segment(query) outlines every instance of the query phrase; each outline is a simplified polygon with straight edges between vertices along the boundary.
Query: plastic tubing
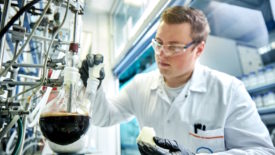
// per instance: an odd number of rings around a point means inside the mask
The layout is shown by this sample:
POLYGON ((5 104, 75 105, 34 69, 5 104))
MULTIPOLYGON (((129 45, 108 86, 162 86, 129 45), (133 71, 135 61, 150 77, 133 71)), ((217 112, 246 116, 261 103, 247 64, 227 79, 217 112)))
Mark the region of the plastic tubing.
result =
MULTIPOLYGON (((28 122, 29 120, 28 127, 33 127, 37 124, 40 117, 40 115, 46 104, 49 96, 51 92, 52 88, 47 88, 46 93, 45 93, 40 101, 35 108, 28 117, 28 122)), ((55 71, 53 71, 53 75, 52 73, 51 78, 55 79, 56 78, 58 77, 61 71, 59 70, 55 71)))
MULTIPOLYGON (((31 143, 31 141, 34 141, 36 139, 43 139, 43 136, 31 136, 33 137, 29 137, 29 138, 25 140, 25 144, 31 143)), ((24 148, 25 148, 25 147, 24 146, 24 148)))
POLYGON ((6 147, 6 150, 5 150, 7 154, 11 154, 12 152, 11 148, 12 149, 11 147, 16 136, 17 132, 15 129, 14 131, 10 137, 6 147))
POLYGON ((28 118, 29 121, 29 119, 33 119, 32 121, 28 123, 28 127, 34 127, 37 123, 40 116, 40 114, 42 110, 46 104, 49 96, 51 92, 52 88, 47 88, 46 93, 45 93, 35 109, 34 110, 30 115, 28 118))
MULTIPOLYGON (((38 143, 34 142, 33 142, 29 144, 24 147, 22 154, 24 155, 24 154, 30 147, 38 145, 38 143)), ((44 138, 39 138, 42 139, 44 138)))
POLYGON ((17 121, 18 120, 21 118, 17 115, 15 116, 14 116, 10 123, 0 132, 0 141, 4 136, 13 126, 17 121))

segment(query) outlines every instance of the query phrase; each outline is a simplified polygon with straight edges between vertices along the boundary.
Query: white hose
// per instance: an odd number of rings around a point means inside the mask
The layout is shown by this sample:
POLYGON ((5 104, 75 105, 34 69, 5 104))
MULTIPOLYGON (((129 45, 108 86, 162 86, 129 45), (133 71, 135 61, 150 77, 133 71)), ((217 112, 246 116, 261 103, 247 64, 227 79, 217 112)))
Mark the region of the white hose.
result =
POLYGON ((25 150, 28 150, 30 147, 39 145, 39 143, 35 142, 33 142, 25 146, 22 152, 22 155, 25 155, 23 154, 27 151, 25 150))
POLYGON ((32 121, 28 123, 28 127, 34 127, 37 123, 40 116, 41 111, 43 111, 40 109, 43 109, 47 102, 49 96, 51 92, 52 88, 47 88, 46 93, 45 93, 40 101, 34 110, 29 116, 30 116, 28 120, 32 120, 32 121), (36 112, 37 110, 35 109, 38 109, 38 112, 36 112))
POLYGON ((28 118, 28 119, 32 119, 33 121, 33 119, 37 114, 43 102, 41 102, 43 100, 44 102, 43 98, 46 98, 49 94, 48 95, 48 90, 49 90, 53 88, 47 88, 46 92, 40 100, 41 101, 37 103, 36 107, 34 109, 30 114, 28 118))
POLYGON ((14 141, 17 134, 17 132, 15 129, 14 131, 10 137, 6 147, 6 150, 5 150, 7 154, 11 154, 13 150, 11 147, 12 147, 13 141, 14 141))
POLYGON ((30 143, 28 142, 32 141, 36 139, 43 139, 43 136, 34 136, 30 137, 25 140, 25 144, 30 143))
MULTIPOLYGON (((51 91, 53 89, 50 87, 48 87, 46 92, 43 96, 42 98, 35 108, 30 115, 32 119, 35 115, 36 115, 40 108, 42 104, 40 104, 45 102, 40 102, 43 100, 44 101, 46 97, 48 99, 50 93, 47 93, 47 92, 50 88, 51 91)), ((51 79, 55 79, 58 78, 59 75, 61 71, 60 70, 57 70, 53 71, 53 72, 51 76, 51 79)), ((50 90, 49 92, 51 92, 50 90)))
MULTIPOLYGON (((50 87, 48 87, 45 93, 38 104, 37 104, 35 108, 28 117, 28 127, 33 127, 38 123, 40 115, 42 111, 47 103, 49 96, 52 90, 52 88, 50 87)), ((56 70, 52 72, 51 79, 55 79, 59 76, 61 71, 60 70, 56 70)))

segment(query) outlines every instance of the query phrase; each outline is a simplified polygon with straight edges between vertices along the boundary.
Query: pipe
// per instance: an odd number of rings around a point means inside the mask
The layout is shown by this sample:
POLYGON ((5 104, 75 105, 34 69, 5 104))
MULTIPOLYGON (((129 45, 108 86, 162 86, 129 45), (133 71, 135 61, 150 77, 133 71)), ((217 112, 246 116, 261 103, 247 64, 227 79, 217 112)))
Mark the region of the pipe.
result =
MULTIPOLYGON (((76 8, 75 13, 74 24, 73 39, 73 43, 76 43, 77 28, 78 20, 77 22, 78 18, 78 8, 79 10, 78 0, 76 0, 76 8)), ((73 86, 71 83, 69 86, 69 96, 67 108, 67 111, 70 112, 72 111, 72 102, 73 90, 73 86)), ((72 65, 71 67, 75 66, 75 64, 74 59, 70 60, 72 61, 72 65)), ((76 52, 72 52, 72 55, 77 54, 76 52)))
POLYGON ((2 38, 8 30, 14 23, 17 19, 18 21, 18 17, 19 19, 21 15, 24 14, 25 11, 27 11, 34 5, 41 0, 34 0, 32 1, 20 9, 9 21, 1 30, 0 33, 0 38, 2 38))
MULTIPOLYGON (((41 36, 33 35, 33 39, 35 39, 47 41, 51 41, 53 39, 50 38, 41 36)), ((66 45, 70 45, 70 42, 63 41, 57 40, 59 39, 54 39, 54 42, 57 43, 63 44, 66 45)), ((28 36, 31 34, 27 33, 24 35, 28 36)))
POLYGON ((74 21, 74 27, 73 36, 73 40, 74 44, 76 41, 77 27, 78 20, 77 22, 78 18, 77 19, 78 15, 78 8, 79 10, 78 5, 78 0, 76 0, 76 6, 77 4, 76 9, 74 21))
POLYGON ((40 80, 40 78, 39 77, 33 76, 22 74, 18 74, 18 77, 21 77, 27 79, 36 80, 40 80))
MULTIPOLYGON (((51 47, 55 37, 59 31, 60 29, 64 24, 68 13, 69 7, 69 0, 67 2, 67 6, 66 10, 65 15, 61 24, 53 35, 52 38, 53 38, 49 45, 45 58, 41 80, 42 81, 38 84, 19 93, 12 97, 10 97, 12 98, 10 99, 15 98, 33 89, 36 89, 31 93, 34 94, 40 89, 40 88, 43 84, 45 80, 46 68, 48 56, 50 50, 50 46, 51 47)), ((45 9, 46 10, 47 10, 52 0, 49 0, 46 7, 45 8, 42 16, 44 16, 45 9)), ((33 35, 34 30, 33 30, 30 37, 33 35)), ((3 71, 0 75, 0 77, 2 73, 3 75, 3 71)), ((37 26, 34 26, 35 30, 36 29, 35 27, 37 26)), ((10 63, 9 68, 11 65, 10 63)), ((23 47, 25 45, 24 43, 23 47)), ((13 63, 12 61, 11 63, 13 63)))
MULTIPOLYGON (((18 67, 22 67, 35 68, 42 68, 43 66, 44 65, 34 64, 29 64, 23 63, 17 64, 18 63, 14 64, 11 66, 18 67)), ((9 63, 4 63, 3 65, 4 67, 8 67, 9 65, 9 63)))
MULTIPOLYGON (((49 0, 42 14, 38 20, 35 24, 32 31, 30 35, 27 39, 24 44, 20 49, 18 53, 16 55, 12 60, 8 67, 6 68, 5 69, 5 70, 0 73, 0 77, 5 74, 6 74, 9 69, 12 65, 17 59, 23 51, 32 38, 32 37, 38 26, 39 26, 47 11, 50 6, 52 0, 49 0)), ((3 31, 2 29, 1 33, 3 31)), ((31 1, 30 3, 32 3, 31 1)))
POLYGON ((17 121, 17 119, 18 121, 20 117, 17 115, 15 116, 14 116, 12 120, 0 133, 0 141, 4 136, 13 126, 17 121))
MULTIPOLYGON (((36 142, 32 142, 28 144, 24 147, 22 154, 24 155, 26 151, 30 148, 34 146, 36 146, 40 144, 41 146, 41 144, 36 142)), ((32 138, 35 140, 35 139, 39 140, 43 140, 43 137, 41 136, 37 137, 32 138)), ((38 142, 39 142, 39 141, 38 140, 38 142)))
POLYGON ((39 82, 27 82, 13 81, 2 81, 0 84, 1 86, 6 85, 15 85, 30 86, 35 85, 41 83, 39 82))
MULTIPOLYGON (((10 76, 10 78, 16 80, 17 78, 18 72, 18 68, 13 66, 12 69, 10 76)), ((8 89, 8 93, 7 96, 8 98, 14 95, 15 95, 15 93, 14 89, 8 89)), ((9 101, 12 102, 12 100, 9 101)))
POLYGON ((45 93, 42 98, 36 106, 34 110, 32 111, 28 117, 28 127, 33 127, 38 123, 40 116, 41 113, 47 103, 49 96, 51 92, 52 88, 47 88, 46 92, 45 93))
MULTIPOLYGON (((11 4, 11 0, 5 0, 4 2, 4 6, 3 13, 1 18, 1 22, 0 29, 1 30, 3 29, 7 22, 8 12, 11 4)), ((3 58, 4 52, 4 48, 5 50, 4 45, 5 47, 4 43, 6 38, 5 35, 4 35, 1 40, 0 47, 0 70, 2 67, 3 58)))
MULTIPOLYGON (((21 155, 20 151, 20 147, 22 146, 24 142, 23 143, 25 136, 25 131, 24 133, 25 129, 23 127, 21 119, 18 119, 18 139, 16 143, 16 145, 12 153, 12 155, 21 155)), ((26 117, 25 115, 24 117, 26 117)))
POLYGON ((19 131, 14 131, 11 136, 7 144, 6 149, 6 153, 8 154, 17 155, 19 150, 18 150, 20 145, 21 145, 22 140, 23 136, 23 132, 22 123, 21 119, 18 119, 17 122, 18 123, 17 130, 19 131), (13 150, 14 151, 11 151, 12 145, 15 138, 16 133, 18 133, 18 136, 16 144, 13 150))
POLYGON ((6 146, 6 151, 5 149, 6 154, 11 154, 12 152, 11 148, 12 150, 12 145, 14 140, 17 133, 17 132, 15 129, 14 131, 11 135, 6 146))

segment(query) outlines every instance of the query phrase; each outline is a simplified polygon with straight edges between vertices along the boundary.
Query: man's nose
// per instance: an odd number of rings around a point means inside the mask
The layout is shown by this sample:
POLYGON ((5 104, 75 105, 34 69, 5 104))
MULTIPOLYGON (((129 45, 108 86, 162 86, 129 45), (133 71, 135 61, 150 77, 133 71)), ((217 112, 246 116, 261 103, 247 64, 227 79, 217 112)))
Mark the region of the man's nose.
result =
POLYGON ((166 57, 167 55, 165 51, 164 47, 161 47, 160 51, 159 49, 159 54, 157 54, 161 57, 166 57))

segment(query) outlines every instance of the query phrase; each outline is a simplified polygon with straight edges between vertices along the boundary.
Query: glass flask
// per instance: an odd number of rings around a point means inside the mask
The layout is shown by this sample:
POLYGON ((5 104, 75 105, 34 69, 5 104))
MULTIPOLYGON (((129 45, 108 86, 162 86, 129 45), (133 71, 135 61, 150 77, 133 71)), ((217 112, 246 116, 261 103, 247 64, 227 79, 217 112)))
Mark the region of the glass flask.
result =
POLYGON ((64 70, 64 80, 63 85, 58 91, 56 97, 51 96, 51 100, 47 103, 41 114, 39 124, 42 132, 48 141, 50 148, 54 151, 58 153, 64 153, 77 152, 82 149, 83 145, 83 136, 87 131, 89 127, 90 123, 90 116, 89 112, 90 104, 88 100, 84 96, 83 85, 80 79, 79 71, 76 64, 76 60, 73 60, 75 56, 70 52, 66 57, 66 66, 64 70))

